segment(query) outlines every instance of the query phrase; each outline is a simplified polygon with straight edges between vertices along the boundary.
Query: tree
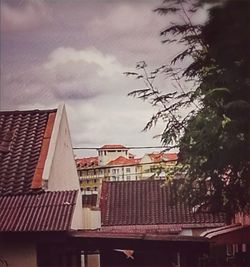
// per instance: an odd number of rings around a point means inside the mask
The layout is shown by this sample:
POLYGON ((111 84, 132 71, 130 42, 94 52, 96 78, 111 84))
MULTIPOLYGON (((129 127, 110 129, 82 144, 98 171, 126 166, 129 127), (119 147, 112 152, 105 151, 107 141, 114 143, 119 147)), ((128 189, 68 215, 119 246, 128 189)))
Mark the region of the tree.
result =
POLYGON ((154 105, 160 105, 159 111, 153 116, 144 129, 150 129, 159 119, 163 119, 166 124, 166 128, 162 134, 162 141, 164 145, 176 144, 179 149, 179 162, 185 167, 186 173, 185 183, 181 190, 184 195, 189 198, 193 205, 207 205, 213 210, 224 210, 230 218, 236 211, 242 211, 249 205, 250 193, 250 49, 250 32, 247 27, 250 23, 250 1, 235 1, 229 0, 209 8, 209 19, 204 25, 193 24, 190 18, 190 14, 198 10, 204 1, 196 1, 190 6, 186 0, 165 0, 163 6, 154 10, 160 14, 167 15, 171 13, 177 14, 183 20, 174 23, 161 32, 163 42, 168 44, 174 42, 184 44, 184 49, 170 63, 150 72, 148 71, 145 61, 137 65, 138 72, 126 73, 143 80, 147 87, 134 91, 129 94, 149 101, 154 105), (166 93, 157 89, 154 83, 158 73, 162 73, 175 82, 175 90, 166 93), (186 66, 180 68, 181 62, 186 66), (185 88, 185 84, 189 84, 189 88, 185 88), (211 190, 207 190, 209 185, 211 190))

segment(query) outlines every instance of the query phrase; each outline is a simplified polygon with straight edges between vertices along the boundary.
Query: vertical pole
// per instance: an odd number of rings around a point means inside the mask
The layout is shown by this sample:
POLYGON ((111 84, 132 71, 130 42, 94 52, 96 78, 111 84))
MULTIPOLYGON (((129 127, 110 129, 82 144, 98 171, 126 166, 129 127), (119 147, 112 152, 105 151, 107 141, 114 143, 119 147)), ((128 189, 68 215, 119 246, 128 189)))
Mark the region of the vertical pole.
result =
POLYGON ((181 267, 181 259, 180 252, 177 252, 177 267, 181 267))
POLYGON ((85 258, 84 251, 81 251, 81 267, 85 267, 85 258))

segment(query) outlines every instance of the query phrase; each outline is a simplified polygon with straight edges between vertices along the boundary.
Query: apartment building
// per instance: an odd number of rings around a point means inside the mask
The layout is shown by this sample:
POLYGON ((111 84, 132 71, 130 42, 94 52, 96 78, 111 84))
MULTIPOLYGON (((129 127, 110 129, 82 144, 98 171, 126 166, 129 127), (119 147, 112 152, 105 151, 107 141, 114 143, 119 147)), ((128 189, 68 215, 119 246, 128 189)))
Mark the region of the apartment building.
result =
POLYGON ((166 174, 169 169, 174 167, 177 161, 177 153, 172 153, 155 152, 151 153, 148 153, 143 156, 140 161, 141 169, 141 173, 142 179, 155 178, 163 178, 167 175, 166 174))
POLYGON ((129 152, 128 148, 119 144, 107 144, 97 149, 98 156, 92 157, 87 157, 76 159, 77 168, 79 176, 81 188, 84 195, 85 194, 98 193, 102 181, 130 181, 146 179, 153 179, 164 178, 166 170, 174 166, 177 160, 177 153, 163 153, 155 152, 146 154, 141 158, 137 158, 129 152))

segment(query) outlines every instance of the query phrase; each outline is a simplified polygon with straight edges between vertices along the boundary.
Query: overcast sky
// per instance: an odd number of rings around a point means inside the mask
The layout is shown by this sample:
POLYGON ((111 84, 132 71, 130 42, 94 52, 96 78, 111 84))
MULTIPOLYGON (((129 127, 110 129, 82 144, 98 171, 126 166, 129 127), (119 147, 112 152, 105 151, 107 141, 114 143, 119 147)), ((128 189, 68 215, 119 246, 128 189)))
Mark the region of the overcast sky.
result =
MULTIPOLYGON (((73 146, 90 147, 98 147, 104 144, 122 144, 128 146, 156 146, 161 145, 160 140, 152 138, 163 130, 162 124, 148 132, 141 132, 145 125, 155 110, 148 104, 127 96, 131 90, 144 86, 134 79, 126 77, 123 72, 134 70, 137 62, 144 60, 153 68, 169 61, 177 52, 176 48, 163 45, 160 40, 159 32, 169 24, 170 18, 158 15, 152 10, 160 5, 162 1, 136 0, 49 0, 1 0, 1 100, 0 104, 1 110, 26 109, 42 109, 55 108, 61 103, 65 103, 69 122, 73 146)), ((96 151, 81 151, 82 155, 95 155, 96 151)), ((161 81, 161 85, 167 90, 168 81, 161 81)), ((146 151, 131 151, 137 155, 141 154, 146 151)))

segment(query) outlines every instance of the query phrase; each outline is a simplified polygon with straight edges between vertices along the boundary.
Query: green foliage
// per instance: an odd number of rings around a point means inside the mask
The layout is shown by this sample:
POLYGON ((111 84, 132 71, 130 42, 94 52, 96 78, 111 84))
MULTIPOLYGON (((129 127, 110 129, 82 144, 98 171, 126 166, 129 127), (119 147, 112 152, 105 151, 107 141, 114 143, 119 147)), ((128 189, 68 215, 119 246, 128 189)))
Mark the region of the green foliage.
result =
POLYGON ((246 1, 241 2, 229 0, 222 4, 210 7, 208 23, 201 25, 194 25, 190 19, 191 15, 197 11, 204 1, 193 1, 191 7, 186 0, 165 0, 163 6, 154 10, 161 15, 176 14, 179 20, 162 31, 163 42, 167 44, 175 42, 184 45, 184 50, 174 57, 170 63, 150 72, 145 62, 140 62, 137 66, 137 71, 132 74, 145 83, 145 88, 132 91, 129 95, 149 101, 153 105, 159 107, 159 111, 154 114, 144 129, 149 129, 161 119, 165 122, 166 126, 162 134, 162 142, 166 145, 175 144, 180 148, 179 161, 186 169, 185 186, 182 187, 182 194, 189 197, 193 205, 205 204, 214 210, 225 210, 230 217, 236 212, 244 210, 249 203, 250 195, 250 52, 250 32, 247 27, 250 23, 250 2, 246 1), (154 85, 155 79, 160 75, 164 75, 174 83, 173 87, 161 91, 154 85), (187 67, 180 68, 180 62, 187 67), (188 83, 189 87, 184 86, 188 83))

